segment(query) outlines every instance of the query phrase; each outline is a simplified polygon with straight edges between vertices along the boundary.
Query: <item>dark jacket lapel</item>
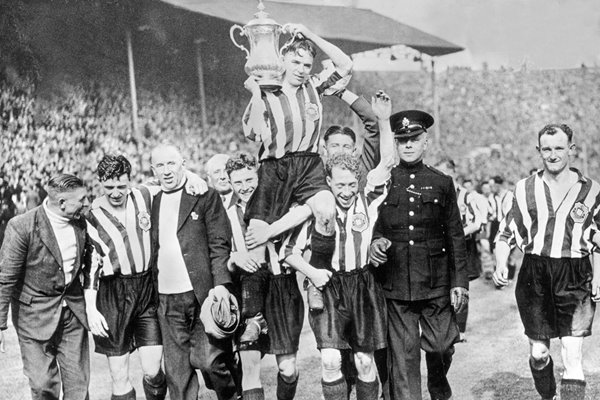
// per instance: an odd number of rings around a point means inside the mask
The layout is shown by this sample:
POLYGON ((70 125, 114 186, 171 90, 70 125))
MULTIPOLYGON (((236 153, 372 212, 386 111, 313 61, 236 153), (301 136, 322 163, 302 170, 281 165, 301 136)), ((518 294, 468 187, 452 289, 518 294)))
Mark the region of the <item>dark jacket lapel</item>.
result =
POLYGON ((82 256, 86 250, 85 247, 85 237, 86 233, 85 228, 85 223, 82 219, 72 222, 74 229, 76 237, 77 243, 77 256, 74 267, 74 275, 78 271, 82 264, 82 256))
POLYGON ((37 215, 38 224, 37 225, 40 239, 49 250, 56 260, 62 269, 63 266, 63 261, 59 246, 55 235, 47 215, 43 207, 39 207, 37 215))
POLYGON ((177 231, 179 231, 182 227, 185 222, 190 215, 194 207, 199 200, 200 196, 195 196, 189 195, 184 190, 181 196, 181 201, 179 210, 178 225, 177 231))

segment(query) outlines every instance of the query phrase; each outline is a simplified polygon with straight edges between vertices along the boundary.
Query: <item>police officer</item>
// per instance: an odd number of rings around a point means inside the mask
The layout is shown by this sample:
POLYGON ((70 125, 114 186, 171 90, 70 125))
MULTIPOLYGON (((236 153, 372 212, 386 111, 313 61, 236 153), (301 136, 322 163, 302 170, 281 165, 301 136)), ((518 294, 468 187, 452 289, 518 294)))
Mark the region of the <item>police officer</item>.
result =
POLYGON ((432 399, 451 399, 452 393, 446 377, 459 336, 455 313, 461 311, 468 302, 468 280, 466 272, 466 249, 463 229, 452 178, 423 163, 423 157, 428 144, 427 129, 435 122, 431 115, 416 109, 392 114, 390 121, 400 162, 392 169, 390 191, 380 210, 379 217, 375 225, 371 247, 371 263, 378 267, 378 277, 383 287, 388 309, 388 387, 384 391, 386 399, 421 400, 420 349, 425 350, 428 370, 428 389, 432 399))

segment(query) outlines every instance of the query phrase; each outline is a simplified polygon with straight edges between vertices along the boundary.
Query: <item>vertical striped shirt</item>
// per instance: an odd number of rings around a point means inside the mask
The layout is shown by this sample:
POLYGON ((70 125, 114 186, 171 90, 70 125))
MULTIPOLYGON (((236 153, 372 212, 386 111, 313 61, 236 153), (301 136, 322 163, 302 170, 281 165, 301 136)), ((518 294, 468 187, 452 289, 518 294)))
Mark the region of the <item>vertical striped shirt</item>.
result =
POLYGON ((578 180, 568 191, 555 210, 549 187, 544 180, 542 171, 520 181, 516 185, 513 204, 507 216, 501 224, 498 239, 510 243, 515 243, 524 253, 555 258, 580 258, 588 256, 594 247, 591 241, 593 234, 597 231, 600 224, 600 184, 583 176, 577 169, 571 169, 578 174, 578 180))
POLYGON ((513 195, 511 191, 505 190, 503 192, 496 194, 490 195, 490 201, 492 212, 492 216, 494 220, 501 221, 505 218, 512 205, 513 195))
MULTIPOLYGON (((388 179, 375 179, 372 170, 367 179, 367 185, 363 193, 359 193, 353 205, 347 210, 337 209, 335 236, 336 245, 332 261, 332 270, 337 271, 350 271, 361 268, 367 264, 367 258, 372 236, 373 228, 377 219, 379 207, 387 195, 387 187, 385 183, 388 179)), ((286 239, 283 256, 288 257, 293 254, 301 254, 309 248, 310 242, 310 234, 313 227, 314 217, 290 233, 286 239)))
POLYGON ((261 93, 261 101, 251 100, 244 113, 242 120, 243 130, 246 137, 253 141, 262 142, 258 158, 262 160, 268 158, 280 158, 287 154, 295 152, 318 152, 319 139, 322 120, 322 109, 321 98, 323 91, 331 86, 342 78, 338 72, 334 72, 326 78, 316 75, 312 76, 303 84, 297 87, 294 93, 287 93, 281 89, 261 93))
MULTIPOLYGON (((247 226, 244 220, 245 207, 237 196, 235 194, 226 211, 232 228, 232 252, 248 252, 245 241, 245 237, 247 226)), ((285 265, 281 265, 280 261, 279 252, 282 247, 282 241, 276 242, 269 241, 266 245, 266 253, 269 266, 273 275, 286 274, 291 272, 289 266, 285 265)))
POLYGON ((130 275, 142 272, 148 269, 151 251, 150 246, 150 219, 151 195, 148 189, 143 186, 139 188, 132 188, 127 200, 125 218, 124 223, 117 219, 111 212, 105 196, 97 198, 92 204, 91 209, 86 218, 89 235, 96 251, 102 260, 102 265, 92 269, 86 279, 86 289, 98 289, 99 281, 101 277, 118 274, 123 275, 130 275))
POLYGON ((461 216, 463 227, 466 227, 467 225, 474 224, 480 227, 482 225, 487 222, 487 210, 481 210, 480 206, 474 193, 468 193, 465 187, 459 186, 457 190, 457 201, 461 216))

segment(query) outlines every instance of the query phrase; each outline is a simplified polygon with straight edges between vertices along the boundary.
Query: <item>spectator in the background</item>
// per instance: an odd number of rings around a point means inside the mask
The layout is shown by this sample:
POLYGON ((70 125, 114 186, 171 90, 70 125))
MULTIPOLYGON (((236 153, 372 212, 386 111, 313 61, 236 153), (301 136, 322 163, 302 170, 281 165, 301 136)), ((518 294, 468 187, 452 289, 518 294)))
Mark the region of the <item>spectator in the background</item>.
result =
POLYGON ((485 225, 482 230, 480 241, 480 245, 483 277, 487 280, 491 280, 494 269, 495 263, 490 243, 491 231, 491 225, 494 218, 494 209, 493 207, 491 186, 489 180, 480 181, 480 193, 483 200, 481 205, 481 209, 486 211, 486 220, 485 225))
MULTIPOLYGON (((477 237, 483 224, 486 222, 486 215, 485 211, 480 210, 480 203, 478 203, 473 191, 469 192, 465 187, 460 185, 456 178, 456 166, 454 161, 449 158, 442 158, 436 165, 437 169, 453 178, 456 190, 457 200, 464 232, 466 246, 467 266, 466 273, 469 281, 479 278, 481 271, 481 259, 477 244, 477 237)), ((456 313, 456 317, 460 334, 460 342, 466 342, 466 330, 469 307, 468 303, 461 311, 456 313)))
POLYGON ((205 169, 210 187, 214 188, 220 196, 223 203, 226 208, 229 206, 233 192, 229 176, 226 170, 226 164, 230 157, 225 154, 217 154, 213 156, 206 162, 205 169))

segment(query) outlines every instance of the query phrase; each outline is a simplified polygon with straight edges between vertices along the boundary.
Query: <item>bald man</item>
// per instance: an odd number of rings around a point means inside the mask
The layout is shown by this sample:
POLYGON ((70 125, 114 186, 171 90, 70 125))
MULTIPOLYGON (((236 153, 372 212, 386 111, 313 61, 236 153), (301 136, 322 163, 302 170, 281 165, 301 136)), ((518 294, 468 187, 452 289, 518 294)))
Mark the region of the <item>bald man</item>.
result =
POLYGON ((215 154, 205 163, 205 169, 210 187, 214 188, 220 196, 222 201, 226 208, 229 206, 233 193, 233 192, 229 176, 226 171, 226 164, 230 157, 225 154, 215 154))
POLYGON ((162 191, 155 196, 152 206, 151 226, 152 238, 152 267, 155 286, 159 299, 158 317, 163 339, 165 369, 170 400, 197 400, 199 384, 195 370, 200 369, 208 388, 215 391, 219 400, 237 399, 237 392, 230 368, 234 364, 231 339, 217 339, 208 337, 199 316, 201 305, 211 292, 216 301, 228 301, 229 292, 226 286, 232 285, 227 263, 231 250, 231 230, 227 215, 217 192, 211 189, 199 196, 190 195, 183 189, 186 181, 184 170, 185 161, 176 147, 167 143, 153 149, 151 161, 152 171, 160 182, 162 191))

